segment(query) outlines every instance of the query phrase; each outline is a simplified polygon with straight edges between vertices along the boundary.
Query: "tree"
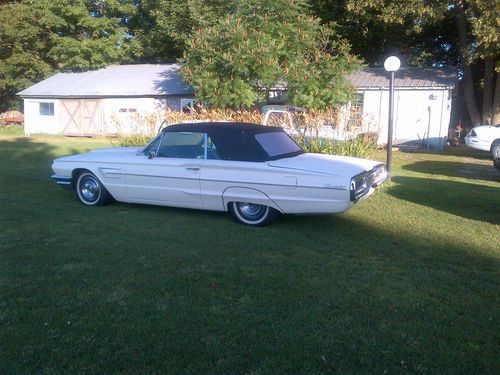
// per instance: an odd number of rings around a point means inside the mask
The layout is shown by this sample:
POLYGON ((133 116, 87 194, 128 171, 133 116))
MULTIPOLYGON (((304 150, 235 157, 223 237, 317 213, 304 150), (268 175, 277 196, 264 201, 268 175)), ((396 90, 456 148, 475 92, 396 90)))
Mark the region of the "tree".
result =
POLYGON ((0 10, 0 111, 16 106, 15 93, 19 90, 49 75, 53 69, 52 65, 46 61, 46 56, 49 50, 48 43, 50 39, 50 33, 45 28, 38 24, 30 22, 31 18, 28 7, 24 4, 1 4, 0 10))
POLYGON ((476 45, 475 56, 484 60, 484 76, 483 93, 482 114, 484 123, 500 124, 500 20, 499 16, 500 10, 500 2, 497 0, 476 0, 471 3, 468 13, 476 45))
POLYGON ((182 57, 192 33, 197 29, 206 28, 213 25, 235 9, 241 1, 235 0, 188 0, 184 1, 170 0, 144 0, 136 2, 136 13, 129 21, 129 27, 139 47, 138 54, 140 62, 157 62, 174 61, 178 58, 182 57))
POLYGON ((349 54, 349 44, 337 36, 332 28, 321 24, 319 19, 309 15, 304 1, 277 0, 272 2, 253 0, 242 4, 235 13, 229 15, 212 27, 197 30, 194 34, 183 60, 184 65, 182 70, 184 78, 195 87, 200 98, 218 107, 250 107, 258 102, 267 100, 272 89, 280 85, 287 84, 289 100, 292 104, 311 108, 326 109, 348 100, 350 91, 346 78, 347 74, 360 65, 359 60, 349 54))
MULTIPOLYGON (((458 71, 463 83, 463 95, 472 124, 500 122, 500 81, 499 77, 500 25, 500 2, 496 0, 418 0, 411 2, 402 2, 394 0, 344 0, 334 4, 344 14, 339 20, 339 30, 356 30, 349 39, 353 46, 353 52, 359 52, 372 65, 380 65, 388 53, 395 52, 401 55, 406 63, 421 66, 458 66, 458 71), (365 48, 367 34, 373 48, 365 48), (483 97, 481 112, 477 97, 483 97)), ((315 10, 330 9, 334 6, 325 0, 311 0, 315 10)), ((322 13, 335 18, 335 12, 322 13)), ((332 21, 329 17, 324 21, 332 21)))
POLYGON ((121 62, 129 60, 131 56, 130 52, 136 42, 129 36, 126 21, 136 10, 133 0, 109 0, 105 1, 95 0, 74 0, 70 2, 50 2, 42 8, 48 12, 47 21, 52 32, 51 34, 52 48, 47 55, 63 70, 70 71, 89 70, 104 67, 112 63, 121 62))
POLYGON ((46 77, 56 71, 77 71, 94 69, 106 66, 112 63, 127 61, 133 54, 133 47, 136 43, 129 35, 125 22, 136 9, 133 0, 111 0, 106 2, 98 0, 74 0, 70 2, 57 2, 46 0, 26 1, 5 3, 0 5, 0 75, 0 110, 6 109, 16 103, 15 93, 20 90, 46 77))

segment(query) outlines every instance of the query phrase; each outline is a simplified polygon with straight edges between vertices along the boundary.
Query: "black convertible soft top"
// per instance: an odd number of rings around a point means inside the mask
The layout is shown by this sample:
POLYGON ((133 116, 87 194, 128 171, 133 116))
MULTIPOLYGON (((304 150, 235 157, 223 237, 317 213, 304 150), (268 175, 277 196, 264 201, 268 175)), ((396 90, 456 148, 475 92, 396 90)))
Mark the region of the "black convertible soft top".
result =
POLYGON ((208 134, 215 146, 221 158, 225 160, 248 161, 254 161, 259 162, 295 156, 304 152, 284 131, 281 127, 265 126, 257 124, 245 123, 215 122, 205 122, 201 123, 190 123, 171 125, 161 131, 165 133, 174 132, 196 132, 208 134), (273 136, 267 137, 258 135, 267 133, 280 133, 273 136), (273 152, 278 149, 278 153, 273 152))

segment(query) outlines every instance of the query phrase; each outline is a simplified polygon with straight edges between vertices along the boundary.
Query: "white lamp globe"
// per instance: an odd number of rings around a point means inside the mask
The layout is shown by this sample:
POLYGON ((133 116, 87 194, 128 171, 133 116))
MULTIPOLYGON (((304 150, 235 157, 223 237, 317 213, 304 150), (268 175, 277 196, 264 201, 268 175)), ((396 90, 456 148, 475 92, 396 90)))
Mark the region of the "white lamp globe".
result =
POLYGON ((400 67, 401 63, 399 58, 395 56, 390 56, 385 60, 384 65, 385 70, 389 72, 393 72, 397 71, 400 67))

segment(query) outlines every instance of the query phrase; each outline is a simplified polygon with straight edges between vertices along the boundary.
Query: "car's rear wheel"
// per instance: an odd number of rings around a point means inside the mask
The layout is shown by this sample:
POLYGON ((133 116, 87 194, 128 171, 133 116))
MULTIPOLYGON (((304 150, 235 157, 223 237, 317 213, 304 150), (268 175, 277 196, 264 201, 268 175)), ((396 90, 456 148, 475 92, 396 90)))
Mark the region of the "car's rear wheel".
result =
POLYGON ((77 179, 76 188, 76 193, 79 200, 84 204, 90 206, 97 206, 104 205, 112 201, 112 197, 99 180, 94 174, 88 171, 84 171, 78 175, 77 179))
POLYGON ((265 226, 273 222, 279 215, 279 211, 271 207, 263 205, 251 203, 243 202, 230 202, 229 205, 229 210, 234 220, 240 223, 248 225, 257 226, 265 226))

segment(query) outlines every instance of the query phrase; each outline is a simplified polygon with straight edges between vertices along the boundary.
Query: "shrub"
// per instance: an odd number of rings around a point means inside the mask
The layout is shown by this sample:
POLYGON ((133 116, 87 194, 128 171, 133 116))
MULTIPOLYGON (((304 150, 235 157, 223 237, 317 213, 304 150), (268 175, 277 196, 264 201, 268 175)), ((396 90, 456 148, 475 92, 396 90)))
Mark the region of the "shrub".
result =
POLYGON ((327 138, 300 136, 294 136, 295 141, 307 152, 327 154, 365 158, 369 157, 375 149, 375 145, 371 138, 364 135, 362 135, 350 140, 340 141, 327 138))
MULTIPOLYGON (((123 147, 138 147, 146 145, 151 139, 152 137, 147 136, 143 135, 130 135, 126 136, 120 136, 116 138, 116 142, 118 146, 123 147)), ((111 138, 111 142, 114 146, 115 142, 112 138, 111 138)))

